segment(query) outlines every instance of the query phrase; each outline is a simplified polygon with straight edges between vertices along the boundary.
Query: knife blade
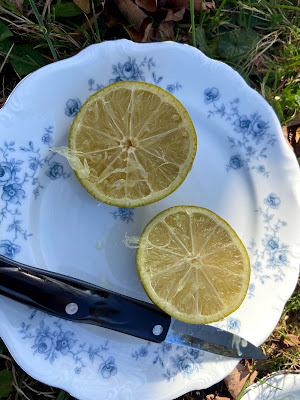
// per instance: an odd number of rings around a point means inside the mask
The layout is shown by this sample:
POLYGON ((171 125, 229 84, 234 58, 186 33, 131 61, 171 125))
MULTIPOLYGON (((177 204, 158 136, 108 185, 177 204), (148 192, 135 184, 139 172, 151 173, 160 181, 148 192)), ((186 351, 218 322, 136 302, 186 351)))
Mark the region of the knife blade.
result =
POLYGON ((264 353, 248 341, 233 333, 222 330, 213 326, 188 324, 173 319, 167 314, 153 304, 148 303, 119 294, 78 279, 53 272, 40 269, 16 262, 0 255, 0 294, 43 311, 64 319, 100 326, 156 343, 166 342, 198 350, 202 350, 230 357, 249 359, 266 359, 264 353))

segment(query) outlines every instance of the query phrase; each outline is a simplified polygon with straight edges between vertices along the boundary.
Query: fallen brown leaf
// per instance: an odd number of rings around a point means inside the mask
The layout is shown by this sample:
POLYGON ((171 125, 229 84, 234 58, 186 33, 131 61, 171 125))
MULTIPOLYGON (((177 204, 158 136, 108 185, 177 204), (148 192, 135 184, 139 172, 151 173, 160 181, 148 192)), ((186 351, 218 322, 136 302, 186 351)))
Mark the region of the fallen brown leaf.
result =
POLYGON ((199 12, 204 11, 208 9, 213 10, 215 10, 215 2, 213 1, 207 1, 195 0, 194 3, 194 8, 195 12, 199 12))
POLYGON ((298 158, 300 154, 300 115, 296 116, 293 120, 289 122, 284 126, 282 127, 283 133, 288 143, 295 153, 298 158))
POLYGON ((185 9, 184 8, 178 9, 169 9, 167 10, 167 14, 164 20, 167 22, 170 21, 178 21, 182 19, 184 15, 185 11, 185 9))
POLYGON ((136 4, 140 7, 146 10, 147 11, 151 12, 155 12, 157 8, 157 0, 135 0, 136 4))
POLYGON ((133 1, 129 0, 116 0, 112 1, 106 1, 104 9, 104 14, 105 20, 107 24, 112 26, 116 24, 122 24, 127 30, 129 34, 134 41, 141 42, 145 42, 149 40, 149 34, 153 21, 152 17, 149 16, 136 5, 133 1))
POLYGON ((23 13, 23 6, 24 0, 10 0, 12 4, 19 12, 23 13))
POLYGON ((211 395, 207 395, 205 400, 229 400, 231 399, 227 397, 217 396, 213 394, 209 394, 211 395))
MULTIPOLYGON (((239 363, 235 369, 225 378, 225 382, 229 392, 235 400, 237 398, 243 388, 246 381, 248 377, 251 372, 249 365, 245 366, 240 363, 239 363)), ((254 370, 250 377, 249 384, 250 385, 253 383, 257 375, 257 372, 258 371, 254 370)))
POLYGON ((287 126, 286 125, 282 126, 282 128, 283 134, 288 144, 293 151, 293 148, 289 140, 288 135, 287 126))
POLYGON ((261 69, 260 68, 265 66, 264 59, 265 58, 261 55, 257 57, 252 61, 252 66, 257 70, 261 69))
POLYGON ((73 1, 80 9, 86 13, 90 13, 90 0, 73 0, 73 1))
POLYGON ((287 338, 283 340, 283 343, 286 344, 287 347, 291 347, 298 346, 299 344, 299 340, 297 336, 292 334, 287 334, 286 336, 287 338))
POLYGON ((165 41, 173 41, 175 37, 174 32, 174 23, 171 21, 162 21, 157 28, 152 28, 150 34, 150 39, 155 42, 164 40, 165 41))

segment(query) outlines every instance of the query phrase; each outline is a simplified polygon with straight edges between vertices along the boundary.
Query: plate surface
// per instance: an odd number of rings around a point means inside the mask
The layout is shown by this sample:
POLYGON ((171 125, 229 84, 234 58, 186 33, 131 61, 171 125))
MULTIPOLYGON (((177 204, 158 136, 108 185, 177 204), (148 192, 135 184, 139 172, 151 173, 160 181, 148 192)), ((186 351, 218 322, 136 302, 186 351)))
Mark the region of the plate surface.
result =
MULTIPOLYGON (((252 266, 251 281, 246 299, 237 311, 215 325, 239 334, 257 345, 261 344, 276 326, 285 303, 293 292, 299 274, 300 178, 298 162, 286 143, 275 113, 263 98, 249 87, 237 73, 223 63, 211 60, 192 47, 171 42, 138 44, 123 39, 90 46, 72 58, 46 66, 27 77, 12 93, 0 114, 0 254, 34 266, 68 274, 146 301, 147 297, 139 281, 135 263, 135 249, 128 249, 123 242, 126 236, 139 236, 147 222, 160 211, 175 205, 197 205, 211 209, 227 221, 238 234, 248 250, 252 266), (198 148, 193 167, 186 180, 173 194, 154 204, 134 209, 117 208, 98 203, 79 183, 65 159, 49 150, 53 146, 67 145, 69 128, 79 108, 95 90, 119 80, 139 80, 155 84, 170 92, 180 100, 190 114, 198 134, 198 148)), ((171 400, 191 390, 209 387, 221 380, 233 370, 238 360, 164 344, 158 345, 103 329, 62 321, 0 296, 0 334, 15 359, 28 374, 41 381, 64 389, 80 400, 104 399, 143 400, 171 400)))
POLYGON ((300 371, 282 371, 271 374, 262 379, 263 382, 259 382, 256 384, 250 386, 242 397, 242 400, 300 400, 300 371))

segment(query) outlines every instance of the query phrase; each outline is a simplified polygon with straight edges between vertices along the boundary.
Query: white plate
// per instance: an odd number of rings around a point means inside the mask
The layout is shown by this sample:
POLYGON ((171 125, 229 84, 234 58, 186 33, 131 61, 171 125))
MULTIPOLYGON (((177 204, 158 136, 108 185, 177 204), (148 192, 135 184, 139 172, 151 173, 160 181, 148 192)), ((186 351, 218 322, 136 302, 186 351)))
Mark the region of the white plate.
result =
POLYGON ((300 400, 300 371, 280 371, 269 375, 262 379, 263 382, 259 382, 249 387, 242 397, 242 400, 300 400))
MULTIPOLYGON (((135 251, 122 244, 126 235, 139 235, 147 222, 160 211, 174 205, 199 205, 215 211, 234 228, 248 249, 252 264, 251 281, 247 298, 236 312, 216 325, 239 334, 257 345, 261 344, 276 326, 284 305, 294 290, 299 273, 299 228, 300 224, 299 201, 300 176, 296 158, 286 143, 274 112, 260 95, 248 87, 239 74, 224 64, 209 59, 199 51, 186 45, 168 43, 137 44, 123 39, 91 46, 69 59, 46 66, 27 77, 15 90, 0 113, 0 253, 28 264, 74 276, 143 300, 147 297, 139 281, 135 263, 135 251), (146 81, 158 85, 174 94, 184 105, 192 118, 198 135, 198 150, 192 170, 181 187, 165 199, 152 205, 133 209, 123 209, 97 203, 79 183, 65 159, 49 150, 51 146, 67 145, 69 127, 81 104, 99 88, 115 81, 125 79, 146 81)), ((238 360, 164 344, 156 345, 108 330, 63 321, 0 297, 0 334, 14 357, 24 370, 38 380, 64 389, 80 400, 102 399, 143 400, 171 400, 191 390, 209 387, 221 380, 233 370, 238 360)))

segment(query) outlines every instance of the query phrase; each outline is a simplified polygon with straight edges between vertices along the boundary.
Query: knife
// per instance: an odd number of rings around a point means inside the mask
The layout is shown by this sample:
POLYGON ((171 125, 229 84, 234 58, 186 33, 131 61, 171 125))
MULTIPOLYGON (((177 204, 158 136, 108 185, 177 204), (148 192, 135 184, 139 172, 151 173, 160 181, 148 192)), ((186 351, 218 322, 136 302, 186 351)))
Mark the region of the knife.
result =
POLYGON ((198 350, 202 350, 230 357, 249 359, 266 359, 264 353, 248 341, 235 334, 207 325, 189 324, 173 319, 155 305, 131 298, 74 278, 53 272, 40 269, 16 262, 0 255, 0 294, 43 311, 64 319, 100 326, 150 341, 157 343, 166 342, 198 350))

